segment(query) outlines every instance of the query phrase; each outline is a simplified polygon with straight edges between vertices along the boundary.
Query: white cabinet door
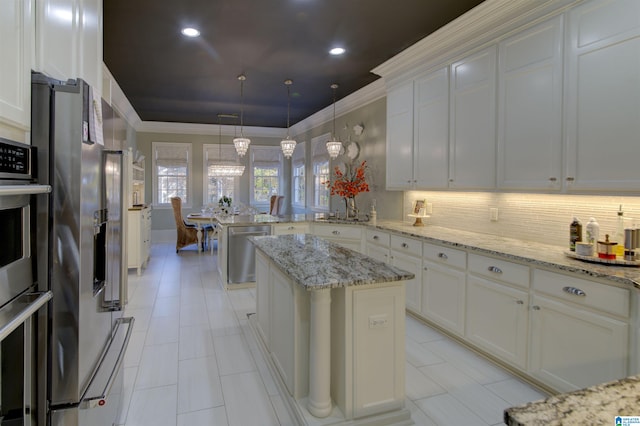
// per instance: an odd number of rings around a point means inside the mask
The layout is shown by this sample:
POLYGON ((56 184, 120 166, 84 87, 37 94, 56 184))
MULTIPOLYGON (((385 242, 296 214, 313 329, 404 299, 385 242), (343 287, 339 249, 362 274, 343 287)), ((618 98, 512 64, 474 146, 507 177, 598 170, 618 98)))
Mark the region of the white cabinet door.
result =
POLYGON ((418 188, 448 188, 449 162, 449 67, 445 67, 419 78, 415 82, 415 114, 414 133, 415 137, 414 152, 414 174, 418 188))
POLYGON ((521 189, 560 190, 562 186, 562 73, 563 36, 562 15, 506 39, 499 44, 499 68, 498 168, 498 187, 508 189, 521 189))
POLYGON ((389 263, 390 251, 388 247, 384 247, 376 244, 366 243, 366 255, 375 259, 382 262, 389 263))
POLYGON ((633 0, 596 0, 583 3, 569 12, 569 38, 567 70, 568 87, 566 133, 567 143, 567 169, 568 189, 583 190, 604 189, 637 190, 640 185, 640 169, 637 165, 637 160, 640 156, 640 121, 639 117, 640 81, 640 2, 633 0))
POLYGON ((414 162, 413 155, 413 81, 411 81, 388 91, 387 98, 387 133, 386 156, 386 189, 405 189, 410 188, 414 185, 413 166, 414 162))
POLYGON ((2 79, 0 86, 0 121, 23 130, 29 129, 31 116, 30 105, 30 84, 31 56, 32 48, 31 44, 32 22, 32 0, 3 0, 0 10, 0 75, 2 79))
POLYGON ((464 335, 465 303, 465 287, 466 277, 464 271, 457 270, 452 268, 424 260, 422 275, 422 302, 421 311, 423 316, 448 330, 460 335, 464 335))
POLYGON ((491 46, 451 65, 450 147, 449 187, 454 188, 493 189, 496 185, 496 46, 491 46))
POLYGON ((43 0, 37 2, 36 25, 36 62, 35 69, 49 76, 62 80, 66 80, 70 78, 82 78, 101 94, 102 78, 102 0, 43 0))
POLYGON ((627 377, 627 362, 629 350, 628 336, 629 328, 627 323, 538 295, 533 296, 531 319, 532 328, 530 374, 561 392, 571 391, 604 382, 627 377))
POLYGON ((523 291, 470 275, 467 280, 467 297, 466 338, 471 342, 502 360, 521 368, 525 370, 527 359, 528 302, 528 293, 523 291))
POLYGON ((269 263, 268 259, 258 250, 256 250, 256 270, 255 274, 256 278, 256 314, 258 330, 266 346, 269 347, 270 311, 270 287, 269 280, 270 278, 269 263))
POLYGON ((418 313, 421 311, 421 289, 422 285, 421 276, 422 259, 418 257, 408 255, 403 252, 392 250, 391 253, 391 264, 399 268, 415 274, 415 278, 407 281, 405 285, 406 308, 418 313))

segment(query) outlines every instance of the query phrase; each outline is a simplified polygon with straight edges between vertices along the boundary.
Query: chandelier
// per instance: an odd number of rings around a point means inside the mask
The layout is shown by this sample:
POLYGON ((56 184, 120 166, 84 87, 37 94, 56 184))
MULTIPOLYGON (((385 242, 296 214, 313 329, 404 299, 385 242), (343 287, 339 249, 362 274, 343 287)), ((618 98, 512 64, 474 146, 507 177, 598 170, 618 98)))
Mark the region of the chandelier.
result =
POLYGON ((283 83, 287 86, 287 97, 288 101, 287 108, 287 134, 285 139, 281 141, 281 147, 285 158, 290 159, 295 149, 296 145, 296 141, 290 138, 289 134, 290 124, 289 117, 290 119, 290 87, 292 83, 292 80, 288 79, 283 83))
POLYGON ((236 118, 237 114, 218 114, 219 128, 219 142, 218 146, 219 150, 218 162, 209 166, 209 175, 213 177, 233 177, 242 176, 245 168, 245 166, 241 164, 223 161, 221 151, 222 142, 221 129, 221 118, 228 117, 236 118))
POLYGON ((233 142, 237 152, 240 157, 243 157, 246 153, 250 144, 250 139, 244 137, 243 132, 243 107, 244 103, 243 92, 243 85, 246 77, 243 73, 237 77, 240 82, 241 106, 240 119, 240 123, 241 127, 240 132, 240 138, 234 138, 233 142))
POLYGON ((339 86, 335 83, 330 86, 333 90, 333 131, 331 140, 326 143, 326 147, 329 154, 332 159, 335 159, 340 153, 342 149, 342 143, 336 138, 335 121, 336 99, 336 90, 339 86))

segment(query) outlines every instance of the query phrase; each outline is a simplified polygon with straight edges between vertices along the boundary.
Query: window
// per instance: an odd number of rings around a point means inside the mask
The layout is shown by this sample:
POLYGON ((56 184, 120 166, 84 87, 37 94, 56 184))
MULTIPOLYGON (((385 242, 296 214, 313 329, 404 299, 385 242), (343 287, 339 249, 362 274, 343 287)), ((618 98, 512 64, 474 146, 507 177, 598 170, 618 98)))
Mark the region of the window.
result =
POLYGON ((329 156, 326 147, 326 142, 331 138, 329 133, 312 139, 311 143, 312 149, 313 188, 314 195, 313 204, 314 209, 328 212, 329 208, 330 191, 324 183, 330 180, 329 156))
POLYGON ((190 206, 192 201, 191 198, 191 161, 192 157, 191 152, 193 146, 189 143, 174 143, 152 142, 153 158, 153 203, 157 206, 170 206, 170 198, 177 196, 181 198, 183 206, 190 206))
POLYGON ((205 144, 203 147, 203 170, 205 170, 203 188, 204 192, 203 197, 203 204, 212 204, 217 205, 219 199, 224 196, 230 197, 235 200, 236 195, 239 182, 239 177, 221 177, 212 175, 212 166, 219 163, 230 164, 235 164, 237 161, 237 154, 234 146, 229 144, 205 144))
POLYGON ((268 206, 271 195, 281 195, 281 187, 282 157, 280 146, 255 146, 251 148, 251 167, 252 171, 251 182, 251 203, 254 205, 261 205, 268 206))
POLYGON ((305 162, 306 150, 306 146, 305 142, 302 142, 297 145, 292 157, 292 205, 299 207, 305 207, 305 191, 306 187, 305 178, 306 177, 305 170, 306 166, 305 162))

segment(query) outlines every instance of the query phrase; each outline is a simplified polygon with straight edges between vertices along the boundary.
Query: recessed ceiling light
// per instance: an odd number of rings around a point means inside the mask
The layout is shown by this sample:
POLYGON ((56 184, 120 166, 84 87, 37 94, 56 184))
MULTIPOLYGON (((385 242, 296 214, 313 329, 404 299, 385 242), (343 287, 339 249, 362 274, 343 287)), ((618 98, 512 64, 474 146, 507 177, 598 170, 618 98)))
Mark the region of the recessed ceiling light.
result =
POLYGON ((181 31, 183 35, 190 37, 196 37, 200 35, 200 31, 196 30, 198 29, 187 27, 189 28, 183 28, 181 31))
POLYGON ((345 49, 341 47, 337 47, 333 48, 328 52, 332 55, 341 55, 345 53, 345 49))

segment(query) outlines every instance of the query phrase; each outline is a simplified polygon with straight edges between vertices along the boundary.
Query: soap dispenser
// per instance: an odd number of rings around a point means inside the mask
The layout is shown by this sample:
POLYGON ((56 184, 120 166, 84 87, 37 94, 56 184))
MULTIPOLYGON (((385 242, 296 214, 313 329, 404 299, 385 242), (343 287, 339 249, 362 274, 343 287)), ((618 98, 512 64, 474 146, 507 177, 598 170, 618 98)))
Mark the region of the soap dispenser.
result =
POLYGON ((370 223, 375 226, 377 222, 376 202, 376 201, 374 198, 372 201, 370 213, 370 223))

